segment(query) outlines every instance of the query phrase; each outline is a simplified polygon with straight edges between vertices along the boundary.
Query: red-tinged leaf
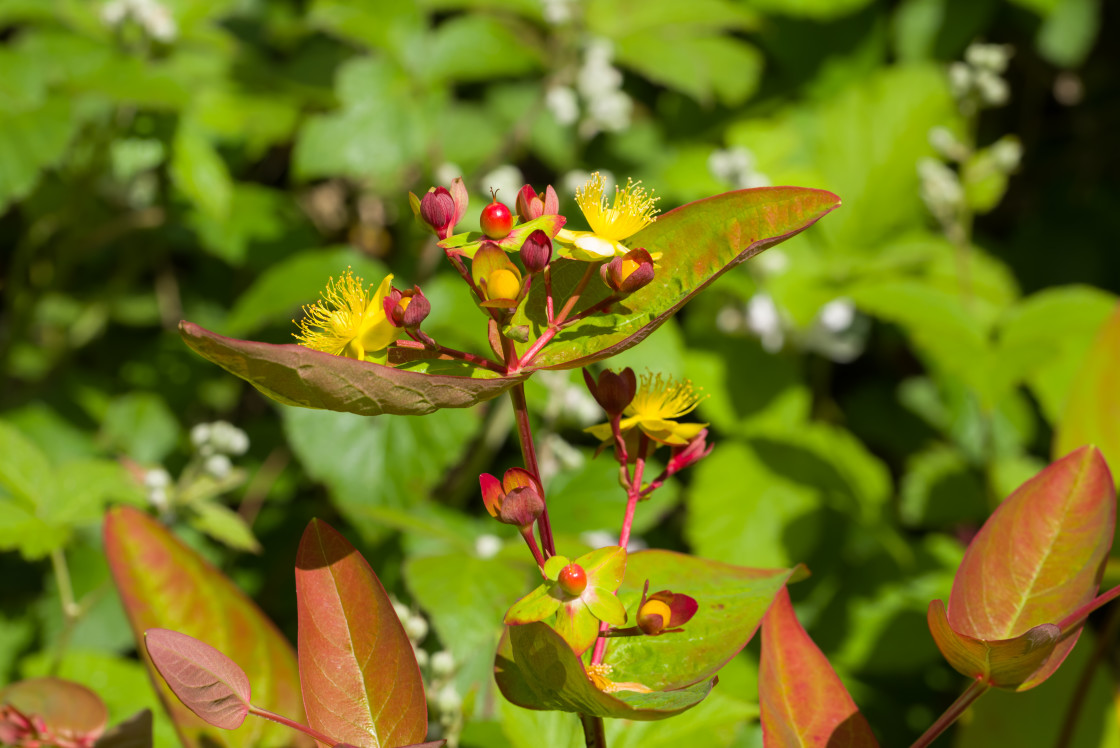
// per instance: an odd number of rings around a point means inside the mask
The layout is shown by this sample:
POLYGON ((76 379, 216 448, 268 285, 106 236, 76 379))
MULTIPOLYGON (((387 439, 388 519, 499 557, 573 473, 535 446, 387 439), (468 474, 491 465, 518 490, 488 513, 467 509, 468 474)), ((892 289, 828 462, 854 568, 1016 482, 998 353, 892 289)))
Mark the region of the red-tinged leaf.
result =
POLYGON ((565 711, 597 716, 647 721, 663 719, 680 713, 696 705, 707 696, 714 684, 714 679, 708 679, 681 689, 650 691, 643 683, 625 682, 612 671, 599 680, 601 687, 589 676, 581 660, 560 635, 546 624, 538 622, 507 627, 499 646, 495 661, 495 678, 504 696, 512 703, 528 709, 565 711))
POLYGON ((96 739, 104 731, 108 718, 108 711, 105 704, 97 694, 84 685, 60 678, 46 677, 18 681, 0 689, 0 704, 13 706, 28 717, 35 716, 41 718, 51 732, 68 739, 81 740, 96 739))
POLYGON ((464 362, 425 359, 409 363, 407 368, 400 368, 328 354, 294 344, 274 344, 234 339, 219 335, 190 322, 182 321, 179 331, 187 345, 200 355, 248 382, 268 397, 284 404, 368 415, 393 414, 424 415, 442 408, 465 408, 496 397, 523 380, 524 376, 506 377, 464 362))
POLYGON ((782 588, 762 622, 762 641, 759 686, 760 718, 765 748, 874 748, 878 745, 868 724, 824 655, 804 630, 795 615, 787 590, 782 588))
MULTIPOLYGON (((202 638, 220 650, 235 653, 254 687, 256 705, 301 722, 304 716, 295 652, 288 642, 249 598, 220 572, 151 517, 135 509, 121 506, 108 512, 104 527, 105 552, 145 663, 153 668, 142 643, 142 632, 152 628, 169 628, 197 638, 202 638)), ((191 712, 152 670, 152 675, 161 698, 186 748, 286 745, 312 746, 314 742, 268 720, 251 719, 235 731, 216 730, 191 712)))
POLYGON ((935 599, 929 606, 927 620, 935 642, 945 658, 958 672, 992 686, 1015 690, 1041 668, 1061 640, 1061 629, 1055 624, 1041 624, 1012 639, 986 641, 957 633, 949 624, 943 602, 935 599))
POLYGON ((241 726, 250 709, 251 689, 249 680, 244 671, 226 655, 209 645, 190 636, 166 629, 155 628, 145 631, 145 646, 150 658, 160 675, 183 704, 198 716, 210 724, 223 729, 232 730, 241 726))
POLYGON ((299 637, 298 648, 303 691, 309 726, 338 739, 365 746, 388 748, 416 743, 425 737, 428 725, 424 688, 411 644, 380 581, 360 553, 336 531, 320 520, 312 520, 302 537, 296 562, 299 637))
MULTIPOLYGON (((727 270, 806 229, 841 203, 837 196, 824 190, 789 187, 768 187, 731 192, 690 203, 668 212, 627 241, 629 247, 646 249, 651 253, 660 253, 653 281, 616 304, 611 314, 593 314, 558 334, 530 364, 530 368, 564 369, 580 367, 612 356, 642 341, 690 299, 727 270)), ((513 318, 512 325, 528 325, 532 333, 527 343, 517 345, 522 354, 547 327, 543 284, 534 284, 527 301, 513 318)), ((553 263, 552 288, 556 297, 562 299, 574 288, 586 269, 587 262, 559 260, 553 263)), ((610 292, 604 284, 593 278, 581 298, 577 311, 602 301, 610 292)))
POLYGON ((1084 445, 1095 444, 1103 453, 1109 465, 1120 475, 1120 304, 1112 315, 1104 322, 1080 367, 1070 390, 1062 416, 1055 433, 1052 455, 1056 458, 1084 445))
MULTIPOLYGON (((947 612, 947 623, 956 634, 990 643, 1016 639, 1038 625, 1054 623, 1094 599, 1114 533, 1116 509, 1115 491, 1109 470, 1099 450, 1085 446, 1048 466, 1018 489, 999 506, 970 544, 955 576, 947 612)), ((1065 633, 1046 662, 1014 688, 1024 691, 1044 681, 1063 661, 1078 639, 1080 630, 1065 633)), ((1013 687, 1003 678, 1002 687, 1013 687)))
POLYGON ((153 722, 151 710, 144 709, 106 731, 95 744, 93 748, 153 748, 153 722))

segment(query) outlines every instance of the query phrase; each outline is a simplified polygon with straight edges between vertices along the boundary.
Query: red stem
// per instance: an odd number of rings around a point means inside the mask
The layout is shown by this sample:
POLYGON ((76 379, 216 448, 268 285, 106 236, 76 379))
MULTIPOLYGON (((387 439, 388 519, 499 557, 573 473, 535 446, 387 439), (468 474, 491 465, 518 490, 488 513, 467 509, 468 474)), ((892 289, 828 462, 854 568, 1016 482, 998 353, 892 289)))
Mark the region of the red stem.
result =
POLYGON ((1120 586, 1117 586, 1102 594, 1074 611, 1057 623, 1063 633, 1073 626, 1084 621, 1085 618, 1092 612, 1120 596, 1120 586))
POLYGON ((533 534, 532 526, 530 525, 525 527, 519 528, 521 534, 527 543, 537 563, 541 570, 543 576, 544 559, 533 534))
MULTIPOLYGON (((551 313, 552 296, 550 286, 546 300, 546 315, 549 321, 549 326, 534 342, 521 358, 520 367, 528 365, 543 348, 561 331, 566 327, 606 308, 618 301, 619 297, 613 295, 599 302, 569 318, 568 316, 580 297, 591 277, 594 266, 589 265, 573 293, 558 314, 553 317, 551 313)), ((551 283, 546 275, 546 283, 551 283)))
MULTIPOLYGON (((433 350, 447 357, 468 362, 481 367, 500 373, 505 375, 506 369, 502 365, 489 359, 466 352, 456 350, 438 344, 424 333, 417 331, 422 338, 418 340, 398 340, 394 342, 398 347, 425 350, 433 350)), ((409 335, 413 334, 410 330, 409 335)))
POLYGON ((589 262, 584 274, 581 278, 573 292, 569 297, 554 320, 554 326, 558 327, 563 324, 576 304, 591 278, 596 265, 589 262))
POLYGON ((538 520, 541 539, 541 545, 548 556, 557 555, 547 509, 547 502, 541 480, 529 418, 527 403, 523 384, 519 383, 509 390, 514 407, 518 434, 526 469, 534 476, 541 488, 541 497, 546 506, 538 520))
POLYGON ((546 265, 543 271, 546 297, 545 301, 546 315, 546 320, 550 327, 553 323, 554 313, 554 303, 552 295, 551 278, 551 265, 546 265))
MULTIPOLYGON (((619 540, 619 546, 625 549, 628 545, 637 504, 641 496, 641 485, 645 462, 649 450, 650 442, 649 437, 642 432, 639 442, 638 452, 635 463, 633 478, 629 480, 627 505, 619 540)), ((608 623, 601 621, 600 630, 591 659, 591 664, 600 664, 605 656, 607 641, 606 634, 610 627, 608 623)), ((618 433, 617 418, 612 420, 612 425, 616 433, 616 441, 622 441, 618 433)), ((624 470, 627 462, 623 462, 624 470)))
POLYGON ((301 732, 308 735, 320 743, 329 746, 337 745, 340 741, 334 739, 307 726, 301 724, 283 716, 250 704, 249 709, 249 713, 259 717, 265 718, 301 732))
POLYGON ((924 748, 929 745, 961 716, 967 708, 989 689, 989 685, 977 679, 971 682, 969 686, 922 736, 913 744, 910 748, 924 748))

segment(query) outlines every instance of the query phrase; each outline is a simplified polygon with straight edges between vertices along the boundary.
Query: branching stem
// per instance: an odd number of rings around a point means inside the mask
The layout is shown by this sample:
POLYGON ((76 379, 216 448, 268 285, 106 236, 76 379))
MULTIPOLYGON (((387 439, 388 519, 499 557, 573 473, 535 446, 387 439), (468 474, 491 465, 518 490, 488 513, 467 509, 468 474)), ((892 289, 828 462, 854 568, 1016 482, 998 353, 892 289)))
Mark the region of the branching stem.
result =
POLYGON ((511 398, 514 408, 517 430, 526 469, 534 476, 541 487, 541 498, 545 503, 545 507, 538 521, 542 546, 546 556, 556 555, 556 550, 548 515, 547 504, 538 464, 523 384, 519 383, 510 390, 511 398))

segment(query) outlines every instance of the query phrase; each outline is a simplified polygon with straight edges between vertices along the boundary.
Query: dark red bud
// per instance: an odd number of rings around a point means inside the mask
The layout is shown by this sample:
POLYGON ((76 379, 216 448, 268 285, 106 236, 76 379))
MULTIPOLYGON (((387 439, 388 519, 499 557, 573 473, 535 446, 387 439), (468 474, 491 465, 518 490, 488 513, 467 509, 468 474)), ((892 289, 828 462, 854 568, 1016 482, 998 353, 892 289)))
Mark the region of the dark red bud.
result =
POLYGON ((430 189, 420 201, 420 213, 422 220, 432 228, 440 239, 446 239, 451 233, 458 220, 455 200, 447 189, 441 186, 430 189))
POLYGON ((414 329, 418 328, 431 311, 430 303, 417 285, 411 290, 403 291, 393 288, 383 301, 383 306, 387 320, 394 326, 399 328, 414 329))
POLYGON ((555 191, 551 185, 547 187, 543 196, 537 194, 531 186, 526 184, 518 193, 515 207, 522 221, 530 221, 545 215, 557 215, 559 211, 559 201, 555 191))
POLYGON ((648 284, 654 278, 654 267, 652 259, 648 252, 640 248, 629 251, 625 255, 617 256, 600 268, 600 273, 604 282, 612 291, 622 294, 629 294, 648 284))
POLYGON ((552 259, 552 242, 546 232, 538 229, 534 231, 527 237, 520 250, 520 257, 526 269, 531 275, 543 270, 552 259))
POLYGON ((637 390, 637 377, 631 368, 627 367, 617 374, 607 369, 601 372, 596 383, 587 368, 583 369, 583 374, 587 387, 595 399, 607 414, 613 416, 621 414, 626 407, 633 401, 637 390))

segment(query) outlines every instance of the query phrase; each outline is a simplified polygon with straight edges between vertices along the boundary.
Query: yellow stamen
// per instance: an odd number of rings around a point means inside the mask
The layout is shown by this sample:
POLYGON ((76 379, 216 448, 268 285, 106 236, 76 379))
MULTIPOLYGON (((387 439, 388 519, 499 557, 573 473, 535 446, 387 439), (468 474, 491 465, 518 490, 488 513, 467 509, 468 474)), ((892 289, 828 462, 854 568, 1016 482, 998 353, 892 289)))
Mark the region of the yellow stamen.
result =
POLYGON ((624 412, 629 416, 636 416, 640 419, 656 419, 669 420, 679 418, 695 409, 701 398, 694 390, 690 381, 676 382, 671 376, 664 380, 661 374, 645 374, 641 378, 638 390, 634 399, 624 412))
POLYGON ((320 300, 304 308, 304 318, 298 322, 300 330, 294 335, 301 345, 318 351, 364 360, 367 352, 374 352, 385 348, 395 339, 397 332, 385 319, 383 301, 391 286, 392 275, 387 276, 371 299, 372 284, 368 287, 348 269, 344 275, 330 281, 320 300))
POLYGON ((626 187, 621 189, 616 184, 613 204, 608 208, 604 194, 605 182, 600 173, 594 172, 586 184, 576 192, 576 201, 594 234, 609 240, 617 242, 632 236, 654 220, 657 212, 655 205, 658 199, 648 194, 639 182, 628 181, 626 187))

